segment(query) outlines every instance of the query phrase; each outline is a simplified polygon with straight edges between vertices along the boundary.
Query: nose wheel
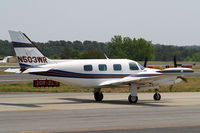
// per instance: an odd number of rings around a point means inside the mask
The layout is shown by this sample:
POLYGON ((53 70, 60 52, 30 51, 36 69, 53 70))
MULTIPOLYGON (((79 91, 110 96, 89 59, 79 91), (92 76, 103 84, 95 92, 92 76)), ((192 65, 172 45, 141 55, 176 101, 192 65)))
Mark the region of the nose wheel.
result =
POLYGON ((161 99, 161 95, 157 92, 156 92, 153 97, 155 101, 159 101, 161 99))

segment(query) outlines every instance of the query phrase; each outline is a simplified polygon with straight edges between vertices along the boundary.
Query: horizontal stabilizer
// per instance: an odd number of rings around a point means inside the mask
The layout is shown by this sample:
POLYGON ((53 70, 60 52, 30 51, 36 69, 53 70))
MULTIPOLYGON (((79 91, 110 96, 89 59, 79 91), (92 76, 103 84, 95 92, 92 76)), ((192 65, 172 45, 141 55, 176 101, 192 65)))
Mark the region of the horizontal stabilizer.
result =
POLYGON ((4 72, 8 72, 17 73, 21 73, 20 68, 16 69, 13 69, 9 68, 4 71, 4 72))
POLYGON ((46 72, 50 70, 51 69, 53 68, 43 68, 39 67, 41 68, 29 68, 22 73, 31 73, 42 72, 46 72))
POLYGON ((24 71, 20 71, 22 70, 20 68, 16 69, 13 69, 9 68, 4 71, 5 72, 19 73, 31 73, 42 72, 46 72, 50 70, 52 68, 29 68, 24 71))

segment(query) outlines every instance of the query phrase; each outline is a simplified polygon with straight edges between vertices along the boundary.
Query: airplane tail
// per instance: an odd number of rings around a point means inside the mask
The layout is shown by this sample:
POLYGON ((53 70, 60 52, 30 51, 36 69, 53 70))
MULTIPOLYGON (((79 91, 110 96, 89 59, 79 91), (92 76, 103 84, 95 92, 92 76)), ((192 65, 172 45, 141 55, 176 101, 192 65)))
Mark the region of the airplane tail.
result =
POLYGON ((19 31, 20 32, 14 31, 9 31, 10 36, 12 41, 12 44, 14 48, 19 64, 22 70, 23 69, 24 69, 38 67, 38 66, 48 64, 50 61, 47 57, 42 54, 39 50, 27 36, 23 33, 19 31))

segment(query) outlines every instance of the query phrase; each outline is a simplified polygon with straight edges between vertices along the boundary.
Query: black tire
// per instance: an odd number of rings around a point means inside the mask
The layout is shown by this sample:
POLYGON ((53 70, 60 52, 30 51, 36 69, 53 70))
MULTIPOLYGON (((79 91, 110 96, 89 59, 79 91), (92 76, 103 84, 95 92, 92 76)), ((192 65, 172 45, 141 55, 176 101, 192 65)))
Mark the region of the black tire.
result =
POLYGON ((130 103, 137 103, 138 99, 138 96, 133 96, 129 95, 128 99, 130 103))
POLYGON ((94 97, 96 101, 102 101, 103 99, 103 93, 101 92, 96 92, 95 94, 94 92, 94 97))
POLYGON ((159 93, 155 93, 153 97, 155 101, 159 101, 161 99, 161 95, 159 93))

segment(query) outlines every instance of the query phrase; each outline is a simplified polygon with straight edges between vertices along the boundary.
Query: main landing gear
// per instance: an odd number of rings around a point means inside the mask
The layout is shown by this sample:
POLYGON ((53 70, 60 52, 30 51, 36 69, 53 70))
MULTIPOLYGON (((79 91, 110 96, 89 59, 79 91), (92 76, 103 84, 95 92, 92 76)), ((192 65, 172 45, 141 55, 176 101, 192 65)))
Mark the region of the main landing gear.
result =
POLYGON ((132 103, 137 103, 138 100, 138 96, 131 96, 131 93, 128 98, 129 102, 132 103))
POLYGON ((129 95, 128 100, 130 103, 137 103, 138 99, 137 92, 137 86, 136 86, 132 84, 130 86, 130 90, 131 94, 129 95))
POLYGON ((103 100, 103 93, 101 92, 101 88, 94 88, 94 97, 97 102, 98 100, 98 102, 103 100))
POLYGON ((155 101, 159 101, 161 99, 161 95, 159 93, 157 89, 156 90, 156 91, 153 97, 155 101))

